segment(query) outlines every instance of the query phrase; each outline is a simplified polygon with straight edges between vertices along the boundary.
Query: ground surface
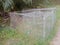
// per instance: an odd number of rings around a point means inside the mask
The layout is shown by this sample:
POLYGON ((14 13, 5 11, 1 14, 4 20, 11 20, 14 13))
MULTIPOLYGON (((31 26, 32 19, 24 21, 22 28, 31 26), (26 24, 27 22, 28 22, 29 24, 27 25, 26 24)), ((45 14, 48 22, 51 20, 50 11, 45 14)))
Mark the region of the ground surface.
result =
POLYGON ((58 5, 57 10, 57 16, 56 14, 57 18, 57 23, 56 28, 57 32, 55 36, 51 42, 51 45, 60 45, 60 9, 58 5))

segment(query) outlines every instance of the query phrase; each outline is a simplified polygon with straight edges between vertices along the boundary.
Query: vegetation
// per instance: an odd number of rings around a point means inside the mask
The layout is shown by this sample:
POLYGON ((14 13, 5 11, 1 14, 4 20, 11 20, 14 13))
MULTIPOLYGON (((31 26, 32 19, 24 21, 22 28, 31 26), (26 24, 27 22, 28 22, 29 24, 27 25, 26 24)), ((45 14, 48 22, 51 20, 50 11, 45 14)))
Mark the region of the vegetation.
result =
POLYGON ((48 45, 49 43, 49 42, 53 36, 53 34, 52 36, 53 32, 50 36, 49 34, 49 37, 44 40, 38 39, 40 40, 34 39, 33 38, 28 36, 21 32, 18 32, 18 30, 8 27, 1 29, 0 32, 0 44, 3 45, 8 45, 9 42, 9 45, 48 45))
POLYGON ((0 11, 5 11, 6 12, 14 10, 14 11, 19 10, 21 10, 25 8, 34 8, 38 6, 42 7, 46 7, 51 6, 52 2, 53 1, 47 0, 15 0, 17 1, 13 0, 0 0, 0 11))

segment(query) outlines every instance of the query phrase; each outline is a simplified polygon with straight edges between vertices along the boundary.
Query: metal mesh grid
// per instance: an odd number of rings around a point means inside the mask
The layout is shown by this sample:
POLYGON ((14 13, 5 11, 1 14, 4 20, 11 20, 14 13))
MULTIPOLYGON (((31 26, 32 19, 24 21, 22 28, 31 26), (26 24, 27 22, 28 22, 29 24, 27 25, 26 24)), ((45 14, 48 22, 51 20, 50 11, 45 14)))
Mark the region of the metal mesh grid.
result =
POLYGON ((47 8, 45 9, 34 9, 22 11, 22 13, 15 13, 17 12, 10 13, 11 20, 11 24, 10 25, 14 28, 16 28, 20 31, 26 34, 27 35, 32 37, 36 39, 37 37, 38 39, 43 38, 43 39, 46 38, 50 33, 50 32, 53 28, 55 21, 55 9, 53 8, 49 8, 51 9, 47 8))

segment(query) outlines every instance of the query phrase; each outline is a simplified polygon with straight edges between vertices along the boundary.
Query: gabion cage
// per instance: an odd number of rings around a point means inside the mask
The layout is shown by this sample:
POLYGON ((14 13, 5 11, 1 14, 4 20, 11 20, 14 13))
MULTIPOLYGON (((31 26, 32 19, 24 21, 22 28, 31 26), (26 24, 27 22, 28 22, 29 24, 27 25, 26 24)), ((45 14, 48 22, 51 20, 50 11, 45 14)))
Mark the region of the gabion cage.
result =
POLYGON ((10 13, 11 22, 10 26, 20 31, 29 36, 34 38, 35 39, 42 39, 43 38, 44 39, 49 36, 50 32, 53 28, 55 23, 55 18, 56 20, 55 15, 55 8, 44 8, 42 9, 33 9, 25 10, 21 12, 16 12, 10 13))

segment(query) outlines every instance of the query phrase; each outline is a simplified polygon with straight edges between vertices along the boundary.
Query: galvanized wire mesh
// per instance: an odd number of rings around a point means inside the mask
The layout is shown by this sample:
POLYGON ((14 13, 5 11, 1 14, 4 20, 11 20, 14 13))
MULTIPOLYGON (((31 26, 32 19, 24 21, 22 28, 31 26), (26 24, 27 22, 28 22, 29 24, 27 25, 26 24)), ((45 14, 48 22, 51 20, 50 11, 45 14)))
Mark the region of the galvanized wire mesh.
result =
POLYGON ((33 9, 22 11, 22 13, 15 13, 17 12, 10 13, 11 21, 11 27, 15 28, 16 29, 17 29, 22 32, 28 36, 29 36, 35 39, 44 39, 49 36, 50 32, 53 28, 55 23, 55 18, 56 20, 55 15, 55 8, 46 8, 44 9, 33 9))

